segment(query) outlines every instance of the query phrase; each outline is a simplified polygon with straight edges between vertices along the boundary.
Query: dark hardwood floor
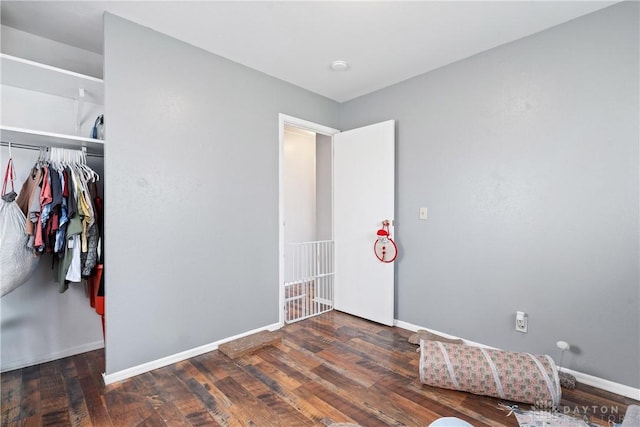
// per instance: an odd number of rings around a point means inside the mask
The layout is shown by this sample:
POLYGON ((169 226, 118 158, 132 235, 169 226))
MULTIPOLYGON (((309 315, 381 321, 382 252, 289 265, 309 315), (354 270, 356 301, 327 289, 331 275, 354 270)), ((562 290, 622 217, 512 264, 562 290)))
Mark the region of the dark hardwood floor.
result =
MULTIPOLYGON (((454 416, 466 420, 475 426, 518 426, 516 419, 498 406, 501 400, 420 385, 418 378, 418 354, 415 346, 408 343, 409 331, 379 325, 337 312, 329 312, 321 316, 286 326, 283 330, 283 342, 235 360, 215 351, 108 386, 103 385, 101 374, 104 369, 104 352, 100 350, 1 374, 1 396, 2 426, 213 426, 219 425, 266 426, 319 426, 339 422, 357 423, 367 427, 390 425, 425 426, 439 417, 454 416)), ((617 421, 624 415, 627 405, 639 402, 584 385, 580 385, 574 390, 563 390, 562 411, 587 418, 596 425, 607 426, 610 418, 617 421)))

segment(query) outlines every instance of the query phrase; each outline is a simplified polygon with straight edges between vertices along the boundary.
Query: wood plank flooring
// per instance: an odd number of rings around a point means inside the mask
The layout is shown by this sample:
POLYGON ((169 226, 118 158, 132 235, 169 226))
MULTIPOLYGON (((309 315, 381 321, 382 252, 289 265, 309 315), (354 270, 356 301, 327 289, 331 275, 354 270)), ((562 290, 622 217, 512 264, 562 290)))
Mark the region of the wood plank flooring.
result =
MULTIPOLYGON (((104 352, 100 350, 1 374, 1 426, 252 426, 322 426, 337 422, 357 423, 363 426, 427 426, 438 417, 453 416, 466 420, 475 426, 518 426, 516 419, 499 407, 500 400, 420 385, 418 378, 418 354, 415 346, 408 343, 409 331, 380 325, 334 311, 283 328, 281 342, 233 360, 215 351, 108 386, 103 385, 101 374, 104 369, 104 352)), ((607 426, 609 420, 619 421, 628 406, 639 402, 584 385, 578 385, 576 390, 563 390, 563 411, 589 420, 596 425, 607 426)))

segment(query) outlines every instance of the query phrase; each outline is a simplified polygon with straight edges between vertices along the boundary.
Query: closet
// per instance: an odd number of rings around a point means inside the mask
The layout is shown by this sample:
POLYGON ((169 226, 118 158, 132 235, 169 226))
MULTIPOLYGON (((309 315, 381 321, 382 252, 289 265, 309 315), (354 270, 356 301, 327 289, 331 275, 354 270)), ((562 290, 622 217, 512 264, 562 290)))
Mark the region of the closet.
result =
MULTIPOLYGON (((0 57, 2 113, 0 127, 0 162, 3 175, 11 152, 16 172, 14 184, 17 193, 42 152, 41 147, 80 150, 85 153, 87 165, 102 177, 104 141, 89 137, 96 118, 104 112, 104 85, 101 79, 2 53, 0 57)), ((26 283, 0 299, 1 371, 7 371, 95 349, 104 346, 101 318, 91 306, 83 284, 71 283, 67 292, 60 293, 52 271, 52 254, 44 254, 35 272, 26 283)), ((102 195, 102 178, 98 182, 98 193, 102 195)))

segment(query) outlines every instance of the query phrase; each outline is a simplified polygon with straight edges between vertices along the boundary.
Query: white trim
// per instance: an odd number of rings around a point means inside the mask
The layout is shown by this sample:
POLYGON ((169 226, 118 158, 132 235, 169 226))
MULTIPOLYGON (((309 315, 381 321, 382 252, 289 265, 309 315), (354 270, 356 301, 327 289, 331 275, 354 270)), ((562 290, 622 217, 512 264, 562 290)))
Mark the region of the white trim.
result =
MULTIPOLYGON (((591 386, 636 400, 640 400, 640 389, 611 381, 562 367, 560 371, 566 372, 576 377, 578 382, 591 386)), ((486 348, 495 349, 497 348, 464 339, 459 337, 424 327, 419 326, 403 321, 395 319, 394 326, 414 332, 420 329, 424 329, 436 334, 449 338, 456 339, 462 339, 465 344, 486 348)))
POLYGON ((279 329, 283 326, 279 322, 258 328, 226 338, 201 346, 152 361, 110 374, 103 373, 104 384, 107 385, 130 378, 137 375, 169 365, 212 351, 217 350, 219 345, 239 338, 266 330, 274 331, 279 329))
MULTIPOLYGON (((81 81, 87 80, 86 81, 103 84, 103 79, 98 78, 68 70, 52 66, 37 62, 3 53, 0 53, 0 58, 5 66, 11 63, 19 64, 36 69, 41 69, 49 72, 68 76, 81 81)), ((13 84, 4 82, 4 84, 12 85, 13 84)))
POLYGON ((40 364, 91 351, 102 348, 104 348, 104 341, 102 340, 97 341, 70 348, 59 351, 42 356, 38 356, 31 358, 27 358, 9 362, 2 365, 0 369, 0 372, 6 372, 40 364))
POLYGON ((315 297, 314 300, 314 302, 318 302, 320 304, 328 305, 332 305, 333 303, 334 302, 330 300, 325 298, 315 297))
POLYGON ((294 126, 317 133, 329 136, 332 136, 341 131, 322 125, 302 119, 280 113, 278 114, 279 125, 278 165, 279 195, 278 233, 279 245, 279 257, 278 261, 279 267, 278 283, 279 295, 278 302, 279 324, 283 327, 285 320, 285 316, 284 312, 285 304, 284 280, 285 274, 284 253, 285 255, 284 232, 284 130, 285 124, 294 126))
POLYGON ((617 383, 601 378, 562 367, 560 370, 575 376, 578 382, 617 394, 637 400, 640 400, 640 389, 617 383))
POLYGON ((295 117, 279 113, 279 120, 281 125, 281 129, 284 129, 284 123, 297 127, 305 129, 315 133, 318 133, 329 136, 333 136, 335 134, 340 132, 340 130, 295 117))
POLYGON ((78 89, 86 90, 87 102, 98 104, 103 104, 104 96, 104 80, 98 78, 55 67, 2 53, 0 53, 0 67, 3 71, 2 80, 3 85, 41 92, 70 99, 76 100, 78 96, 78 89))
POLYGON ((103 154, 104 149, 104 140, 100 140, 78 136, 31 129, 0 125, 0 136, 2 140, 32 146, 41 146, 45 145, 65 148, 78 149, 85 146, 91 153, 103 154))
POLYGON ((404 329, 406 329, 414 332, 420 329, 423 329, 433 333, 447 338, 454 339, 462 339, 465 344, 489 349, 498 349, 495 347, 493 347, 465 339, 425 327, 419 326, 406 322, 395 319, 394 322, 394 326, 404 329))

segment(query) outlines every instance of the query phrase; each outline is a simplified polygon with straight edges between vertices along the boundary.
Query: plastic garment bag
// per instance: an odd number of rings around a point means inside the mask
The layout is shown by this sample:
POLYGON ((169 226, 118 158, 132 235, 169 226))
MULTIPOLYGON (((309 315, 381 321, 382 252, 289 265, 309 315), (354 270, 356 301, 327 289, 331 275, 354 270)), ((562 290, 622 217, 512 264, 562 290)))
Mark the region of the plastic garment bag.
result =
POLYGON ((27 247, 28 237, 25 231, 26 217, 15 201, 15 192, 6 193, 6 182, 13 179, 13 163, 11 157, 7 166, 2 193, 2 200, 0 200, 0 297, 4 296, 26 282, 33 273, 39 261, 39 257, 34 256, 33 251, 27 247))

